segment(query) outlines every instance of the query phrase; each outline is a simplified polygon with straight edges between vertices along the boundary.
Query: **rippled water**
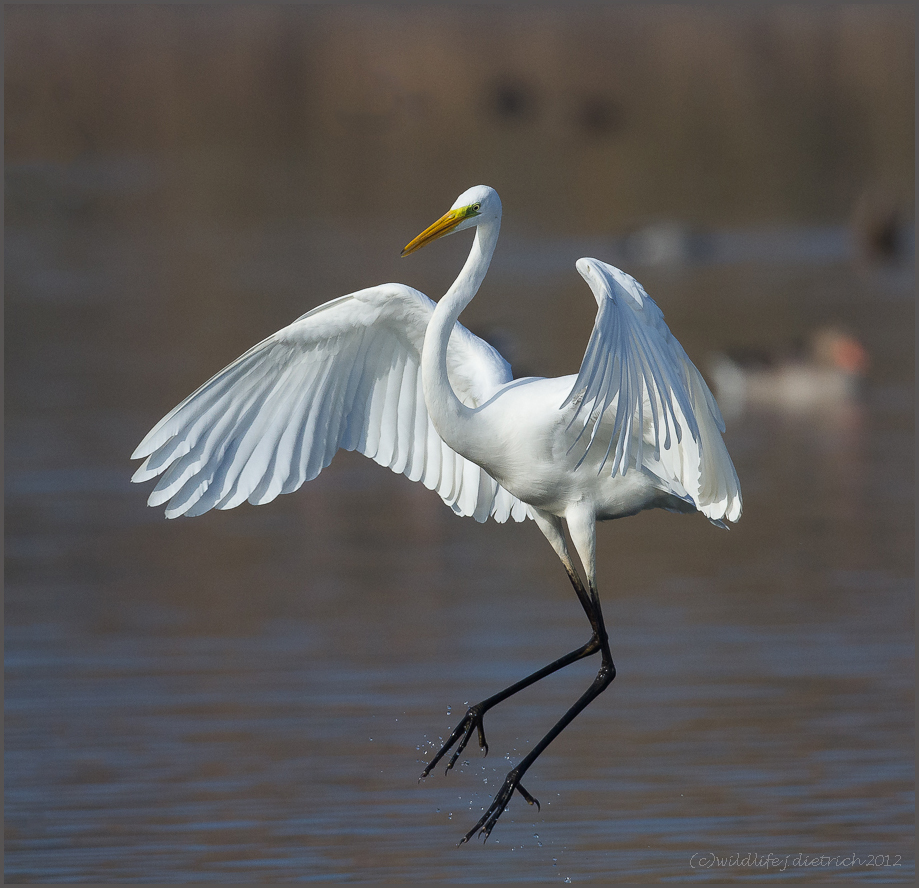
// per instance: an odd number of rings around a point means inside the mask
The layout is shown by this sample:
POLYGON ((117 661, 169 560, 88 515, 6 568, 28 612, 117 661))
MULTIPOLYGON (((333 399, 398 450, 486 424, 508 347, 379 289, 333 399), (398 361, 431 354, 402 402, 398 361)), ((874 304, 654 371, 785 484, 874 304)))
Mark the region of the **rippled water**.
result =
MULTIPOLYGON (((857 331, 874 359, 864 400, 844 410, 803 417, 749 412, 732 418, 726 438, 744 487, 745 517, 728 533, 696 518, 650 513, 600 527, 600 585, 619 676, 542 756, 525 781, 541 811, 515 798, 487 843, 456 847, 508 771, 589 684, 595 663, 576 664, 489 713, 487 759, 470 745, 454 773, 417 776, 466 706, 586 641, 589 630, 560 566, 534 525, 482 525, 454 517, 435 495, 353 454, 341 454, 318 480, 270 505, 169 522, 143 504, 148 491, 129 484, 132 447, 165 411, 250 344, 326 298, 383 280, 400 279, 436 294, 450 279, 466 245, 446 242, 413 265, 397 262, 398 250, 429 218, 375 229, 296 229, 252 221, 177 228, 155 218, 110 225, 53 188, 35 197, 35 170, 11 181, 49 211, 25 216, 6 230, 6 881, 205 881, 501 882, 839 880, 911 881, 914 875, 913 656, 913 266, 861 267, 852 261, 843 231, 711 235, 707 253, 671 251, 662 262, 631 265, 697 363, 730 342, 759 346, 788 341, 822 321, 842 321, 857 331)), ((575 371, 592 323, 593 299, 571 267, 580 254, 626 262, 630 244, 538 243, 510 235, 466 321, 501 340, 519 372, 553 374, 575 371), (523 274, 532 255, 542 257, 538 273, 523 274)))

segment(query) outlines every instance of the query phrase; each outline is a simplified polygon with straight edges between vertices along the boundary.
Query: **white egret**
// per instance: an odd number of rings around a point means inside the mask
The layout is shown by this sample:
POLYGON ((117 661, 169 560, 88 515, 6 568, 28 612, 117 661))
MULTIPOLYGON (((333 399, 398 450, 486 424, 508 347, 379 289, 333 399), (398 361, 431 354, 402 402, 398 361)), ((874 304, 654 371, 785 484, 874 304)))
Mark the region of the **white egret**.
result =
POLYGON ((132 481, 161 477, 148 501, 150 506, 166 505, 167 518, 232 508, 246 500, 258 505, 295 490, 329 464, 338 449, 356 450, 437 492, 456 513, 481 520, 533 519, 560 558, 592 628, 587 643, 471 708, 423 772, 422 778, 455 746, 446 770, 451 769, 474 732, 486 753, 483 715, 500 701, 565 666, 599 651, 602 663, 594 682, 540 742, 512 769, 488 809, 461 843, 479 832, 486 840, 516 789, 531 805, 537 801, 522 787, 521 778, 544 749, 614 678, 615 671, 598 595, 595 558, 595 523, 656 507, 678 512, 699 511, 718 525, 740 518, 741 498, 737 476, 720 434, 725 426, 706 383, 665 324, 661 311, 632 277, 596 259, 580 259, 576 264, 600 307, 579 374, 560 378, 512 378, 510 366, 493 348, 460 325, 457 318, 477 292, 489 266, 499 234, 502 205, 494 189, 478 185, 460 195, 451 210, 407 245, 404 256, 445 235, 474 227, 473 246, 462 271, 437 305, 410 286, 387 284, 355 292, 319 306, 249 350, 177 406, 148 433, 132 456, 145 459, 132 481), (563 521, 584 569, 583 581, 569 555, 563 521))

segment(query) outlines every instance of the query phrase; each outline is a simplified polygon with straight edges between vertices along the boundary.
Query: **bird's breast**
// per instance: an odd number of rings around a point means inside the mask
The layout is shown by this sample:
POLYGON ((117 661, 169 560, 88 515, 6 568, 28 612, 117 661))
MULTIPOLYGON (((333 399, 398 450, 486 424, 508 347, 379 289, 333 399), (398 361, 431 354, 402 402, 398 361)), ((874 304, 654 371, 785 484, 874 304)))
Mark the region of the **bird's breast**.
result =
POLYGON ((513 381, 500 389, 491 399, 476 410, 476 420, 481 433, 476 451, 465 455, 477 462, 506 489, 523 502, 553 514, 563 516, 572 508, 588 504, 600 519, 629 515, 656 504, 661 492, 644 472, 630 470, 624 475, 613 476, 609 462, 604 460, 607 445, 591 447, 584 456, 590 429, 578 440, 578 434, 583 421, 572 423, 577 407, 573 404, 563 405, 577 377, 570 376, 553 379, 532 378, 513 381))

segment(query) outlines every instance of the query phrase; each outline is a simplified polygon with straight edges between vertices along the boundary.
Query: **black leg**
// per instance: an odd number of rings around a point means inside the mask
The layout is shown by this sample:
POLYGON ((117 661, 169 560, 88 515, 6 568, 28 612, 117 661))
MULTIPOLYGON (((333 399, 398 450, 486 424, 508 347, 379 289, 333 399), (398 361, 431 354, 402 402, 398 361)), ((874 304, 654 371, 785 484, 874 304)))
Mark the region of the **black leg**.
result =
POLYGON ((593 629, 592 637, 587 643, 489 698, 471 707, 421 775, 421 779, 427 776, 448 751, 460 741, 445 770, 451 770, 475 730, 478 735, 479 746, 487 753, 488 747, 485 737, 483 719, 489 709, 523 689, 558 670, 598 651, 601 653, 601 665, 596 677, 588 689, 518 765, 509 772, 501 788, 480 820, 461 840, 459 844, 467 843, 477 832, 487 839, 516 790, 529 804, 539 806, 538 802, 521 784, 522 777, 537 758, 577 715, 612 682, 616 674, 609 646, 598 595, 592 584, 588 593, 577 573, 566 566, 566 570, 593 629))
POLYGON ((449 762, 446 767, 446 771, 451 770, 465 748, 474 731, 477 731, 479 745, 487 755, 488 747, 485 737, 483 719, 485 713, 494 706, 532 684, 560 669, 596 652, 601 646, 596 634, 584 645, 542 668, 500 692, 470 707, 462 720, 457 726, 438 752, 425 768, 420 779, 424 779, 451 748, 460 741, 449 762))
POLYGON ((496 694, 470 707, 463 718, 431 761, 426 766, 419 779, 424 779, 452 747, 460 741, 446 767, 446 771, 452 769, 475 730, 479 745, 487 756, 488 746, 485 736, 483 719, 486 712, 494 706, 541 679, 568 665, 594 653, 601 648, 601 634, 605 638, 601 614, 599 623, 593 614, 600 609, 595 606, 577 573, 566 567, 566 570, 581 604, 587 614, 594 632, 592 638, 583 646, 567 654, 496 694))
POLYGON ((461 840, 459 844, 467 843, 477 832, 486 840, 506 807, 515 790, 521 794, 529 804, 539 804, 523 787, 520 782, 524 774, 543 751, 581 711, 611 683, 615 676, 615 669, 609 650, 608 643, 604 640, 602 647, 602 662, 598 674, 588 689, 524 759, 508 773, 504 783, 481 819, 461 840))

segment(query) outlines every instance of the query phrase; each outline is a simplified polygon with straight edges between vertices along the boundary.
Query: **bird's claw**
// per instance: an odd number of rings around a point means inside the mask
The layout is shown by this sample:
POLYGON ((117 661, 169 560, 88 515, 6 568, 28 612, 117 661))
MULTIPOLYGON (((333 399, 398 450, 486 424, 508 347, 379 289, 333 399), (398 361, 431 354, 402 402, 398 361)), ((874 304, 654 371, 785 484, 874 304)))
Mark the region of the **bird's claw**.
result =
POLYGON ((420 779, 424 779, 459 739, 459 744, 450 759, 444 773, 452 769, 465 748, 474 730, 477 732, 479 745, 487 756, 488 748, 484 732, 483 713, 474 706, 469 709, 464 717, 435 756, 427 765, 423 771, 420 779))
MULTIPOLYGON (((445 773, 453 768, 475 731, 477 735, 479 745, 486 756, 488 751, 483 722, 484 712, 480 704, 468 709, 465 715, 430 762, 425 766, 420 779, 425 779, 441 759, 456 745, 455 749, 445 769, 445 773)), ((540 811, 540 803, 520 783, 521 773, 515 768, 507 776, 504 783, 479 821, 460 841, 458 846, 467 842, 477 833, 486 841, 509 802, 515 790, 524 798, 529 805, 535 805, 540 811)))
POLYGON ((488 838, 499 818, 507 806, 515 789, 519 792, 530 805, 536 804, 537 810, 541 810, 539 803, 519 782, 519 776, 511 770, 501 788, 495 796, 486 812, 478 822, 459 842, 458 846, 467 842, 476 834, 481 835, 484 843, 488 838))

